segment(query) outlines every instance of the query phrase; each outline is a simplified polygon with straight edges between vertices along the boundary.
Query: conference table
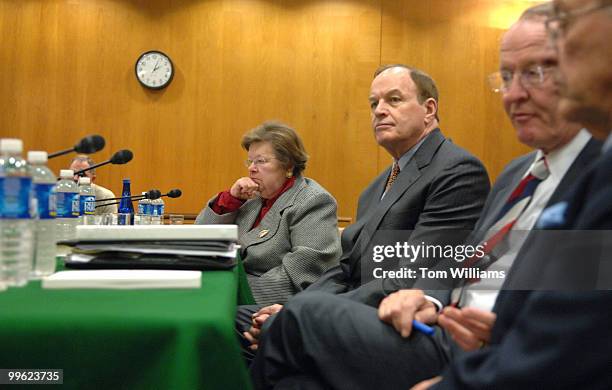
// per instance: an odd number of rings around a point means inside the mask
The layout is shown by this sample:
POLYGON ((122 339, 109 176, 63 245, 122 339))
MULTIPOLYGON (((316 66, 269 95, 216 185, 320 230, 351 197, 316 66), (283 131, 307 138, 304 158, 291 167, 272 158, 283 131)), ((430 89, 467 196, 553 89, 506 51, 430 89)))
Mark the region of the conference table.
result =
POLYGON ((100 388, 185 389, 249 389, 250 383, 234 328, 234 318, 237 304, 254 303, 242 266, 239 261, 237 266, 230 270, 203 271, 200 289, 152 289, 130 290, 74 289, 53 290, 41 288, 41 282, 30 282, 26 287, 9 289, 0 293, 0 368, 63 369, 63 386, 77 389, 100 388))

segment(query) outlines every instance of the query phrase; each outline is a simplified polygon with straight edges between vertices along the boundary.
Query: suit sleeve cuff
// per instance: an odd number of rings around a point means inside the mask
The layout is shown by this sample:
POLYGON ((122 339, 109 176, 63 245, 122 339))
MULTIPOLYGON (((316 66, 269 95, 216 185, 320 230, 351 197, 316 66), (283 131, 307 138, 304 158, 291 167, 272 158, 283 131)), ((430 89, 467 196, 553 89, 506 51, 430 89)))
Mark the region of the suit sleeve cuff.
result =
POLYGON ((211 207, 215 213, 220 215, 236 211, 244 204, 244 201, 239 199, 232 196, 229 191, 224 191, 219 193, 216 199, 212 202, 211 207))

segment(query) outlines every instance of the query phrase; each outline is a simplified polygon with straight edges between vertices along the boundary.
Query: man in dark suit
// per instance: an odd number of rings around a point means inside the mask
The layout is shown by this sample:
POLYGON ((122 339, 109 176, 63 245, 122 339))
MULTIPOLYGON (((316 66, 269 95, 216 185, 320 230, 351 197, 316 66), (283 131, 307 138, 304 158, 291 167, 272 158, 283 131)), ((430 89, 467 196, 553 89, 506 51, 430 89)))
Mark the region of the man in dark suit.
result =
MULTIPOLYGON (((310 293, 317 291, 339 294, 358 289, 362 283, 361 259, 376 232, 388 230, 411 231, 403 238, 412 242, 439 242, 439 230, 452 230, 469 232, 477 221, 489 188, 488 176, 481 162, 471 154, 455 145, 443 135, 438 126, 438 93, 434 81, 422 71, 403 65, 388 65, 376 70, 369 98, 374 135, 378 144, 384 147, 394 160, 393 165, 380 174, 362 193, 359 200, 356 223, 344 229, 341 240, 343 252, 338 266, 331 269, 302 293, 310 293)), ((255 312, 258 307, 244 307, 238 310, 237 327, 252 326, 244 335, 256 348, 261 327, 271 315, 281 310, 282 305, 272 305, 255 312)), ((460 240, 466 237, 457 235, 453 238, 460 240)))
MULTIPOLYGON (((461 346, 467 348, 472 340, 463 340, 454 333, 460 345, 451 341, 448 334, 439 328, 432 338, 411 330, 413 318, 435 324, 436 311, 433 301, 441 306, 450 303, 449 291, 428 291, 428 298, 422 290, 412 289, 391 294, 381 304, 377 314, 374 309, 342 298, 322 295, 296 297, 276 320, 263 340, 261 350, 252 367, 256 387, 281 386, 298 375, 311 381, 328 384, 335 388, 405 388, 440 371, 461 346)), ((559 96, 550 70, 556 63, 556 52, 549 48, 544 27, 544 10, 529 12, 504 36, 501 53, 501 71, 494 87, 502 92, 505 109, 513 123, 520 141, 539 150, 509 164, 497 181, 488 199, 471 242, 477 244, 500 219, 500 213, 529 171, 542 157, 546 157, 550 173, 541 182, 514 223, 517 232, 531 229, 545 206, 557 203, 598 153, 598 146, 579 126, 558 120, 556 113, 559 96)), ((494 266, 510 269, 514 260, 522 258, 529 250, 533 235, 529 233, 524 242, 520 240, 497 260, 494 266)), ((495 300, 496 292, 462 287, 466 306, 482 307, 495 300)), ((386 294, 402 287, 403 281, 393 279, 384 284, 386 294)), ((502 286, 485 281, 476 283, 488 288, 502 286)), ((425 280, 419 280, 414 287, 432 287, 425 280)), ((483 320, 483 326, 491 326, 495 315, 489 323, 483 320)), ((448 289, 446 281, 440 281, 440 285, 448 289)), ((475 338, 477 346, 485 340, 475 338)))
MULTIPOLYGON (((571 388, 612 389, 611 359, 612 341, 612 320, 608 308, 612 307, 612 291, 593 291, 599 287, 610 290, 609 270, 612 222, 612 73, 608 65, 612 62, 612 1, 556 0, 554 12, 547 22, 549 33, 558 46, 563 94, 560 104, 560 113, 567 118, 585 124, 595 137, 606 140, 601 155, 576 183, 565 200, 544 211, 538 226, 543 229, 563 229, 569 239, 557 242, 558 251, 549 254, 535 245, 517 271, 530 270, 529 264, 537 264, 544 283, 556 287, 558 291, 506 291, 498 297, 494 310, 497 315, 488 347, 459 356, 443 374, 442 380, 431 387, 436 389, 479 388, 513 389, 518 388, 571 388), (588 230, 595 239, 590 239, 590 248, 584 248, 581 241, 570 238, 588 230), (572 291, 577 278, 580 290, 590 287, 592 291, 572 291), (563 276, 563 285, 556 279, 563 276)), ((426 389, 440 378, 417 385, 418 389, 426 389)), ((476 333, 474 329, 464 324, 464 335, 476 333)), ((515 278, 521 280, 524 272, 515 278)))

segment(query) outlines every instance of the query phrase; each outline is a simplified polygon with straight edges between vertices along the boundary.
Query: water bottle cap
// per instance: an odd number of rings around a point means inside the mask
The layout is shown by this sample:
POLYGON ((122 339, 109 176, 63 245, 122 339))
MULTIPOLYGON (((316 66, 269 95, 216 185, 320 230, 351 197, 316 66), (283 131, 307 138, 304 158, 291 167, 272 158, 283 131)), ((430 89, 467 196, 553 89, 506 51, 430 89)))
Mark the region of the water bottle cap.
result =
POLYGON ((33 163, 46 163, 48 159, 48 155, 46 151, 29 151, 27 155, 27 158, 28 162, 33 163))
POLYGON ((130 179, 128 178, 124 178, 123 181, 123 183, 130 183, 130 179))
POLYGON ((88 177, 79 177, 79 184, 89 184, 91 183, 91 179, 88 177))
POLYGON ((0 139, 0 152, 9 153, 21 153, 23 150, 23 143, 21 139, 3 138, 5 139, 0 139))
POLYGON ((60 177, 63 178, 68 178, 72 179, 74 176, 74 171, 69 169, 63 169, 61 170, 60 171, 60 177))

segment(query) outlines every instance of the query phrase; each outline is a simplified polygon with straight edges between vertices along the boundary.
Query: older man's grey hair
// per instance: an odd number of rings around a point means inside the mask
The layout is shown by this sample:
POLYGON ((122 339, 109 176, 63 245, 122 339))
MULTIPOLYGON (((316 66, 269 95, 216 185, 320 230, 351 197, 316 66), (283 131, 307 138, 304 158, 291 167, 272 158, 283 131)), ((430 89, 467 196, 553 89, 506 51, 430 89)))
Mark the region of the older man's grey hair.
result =
MULTIPOLYGON (((78 155, 72 160, 71 165, 75 162, 87 162, 88 166, 90 167, 94 165, 95 164, 92 158, 86 155, 78 155)), ((95 168, 93 169, 92 169, 89 171, 93 174, 95 174, 95 168)))

